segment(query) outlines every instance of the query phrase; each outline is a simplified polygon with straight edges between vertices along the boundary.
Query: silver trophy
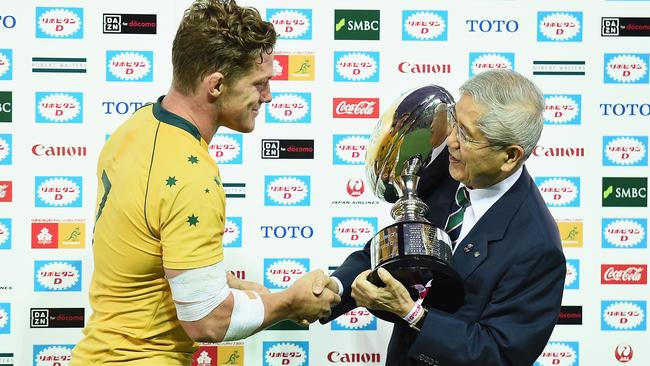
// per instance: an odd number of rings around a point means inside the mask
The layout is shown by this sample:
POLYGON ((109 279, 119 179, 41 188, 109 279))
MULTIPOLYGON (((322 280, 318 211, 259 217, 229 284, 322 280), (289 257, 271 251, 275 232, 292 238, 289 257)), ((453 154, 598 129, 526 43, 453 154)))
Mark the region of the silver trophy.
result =
MULTIPOLYGON (((420 170, 428 164, 433 148, 443 142, 447 134, 448 105, 455 103, 452 96, 441 86, 428 85, 408 92, 399 97, 382 115, 368 144, 366 159, 366 174, 370 187, 379 198, 394 203, 390 212, 395 222, 379 231, 370 241, 371 266, 373 270, 368 277, 369 281, 378 286, 385 286, 375 271, 379 268, 384 268, 407 288, 413 300, 421 302, 424 307, 454 312, 462 305, 464 298, 464 287, 461 279, 452 267, 452 253, 451 240, 445 231, 433 225, 424 217, 429 208, 417 195, 420 170)), ((393 322, 404 322, 399 316, 388 312, 372 310, 373 314, 382 319, 393 322)))

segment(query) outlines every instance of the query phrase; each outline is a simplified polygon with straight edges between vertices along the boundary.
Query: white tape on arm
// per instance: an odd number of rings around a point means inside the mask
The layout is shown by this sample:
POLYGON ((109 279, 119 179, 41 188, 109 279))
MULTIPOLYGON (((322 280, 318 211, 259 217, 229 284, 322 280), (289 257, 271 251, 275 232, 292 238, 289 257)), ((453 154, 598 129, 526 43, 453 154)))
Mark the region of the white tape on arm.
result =
POLYGON ((244 291, 236 289, 230 289, 234 296, 234 302, 230 324, 223 341, 231 341, 245 338, 254 333, 260 326, 264 319, 265 312, 263 303, 260 297, 254 291, 244 291), (253 298, 249 298, 250 293, 253 298))

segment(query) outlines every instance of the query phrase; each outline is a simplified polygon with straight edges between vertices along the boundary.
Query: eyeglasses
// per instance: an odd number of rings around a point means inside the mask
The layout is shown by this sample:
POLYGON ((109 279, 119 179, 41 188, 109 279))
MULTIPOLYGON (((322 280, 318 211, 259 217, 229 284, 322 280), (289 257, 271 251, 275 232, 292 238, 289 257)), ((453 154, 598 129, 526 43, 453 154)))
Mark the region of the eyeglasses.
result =
POLYGON ((456 131, 456 138, 461 145, 471 144, 476 145, 483 145, 488 146, 491 144, 486 141, 479 141, 468 137, 467 133, 463 127, 458 122, 456 115, 455 108, 455 104, 450 104, 447 109, 448 113, 448 117, 447 119, 450 129, 456 131))

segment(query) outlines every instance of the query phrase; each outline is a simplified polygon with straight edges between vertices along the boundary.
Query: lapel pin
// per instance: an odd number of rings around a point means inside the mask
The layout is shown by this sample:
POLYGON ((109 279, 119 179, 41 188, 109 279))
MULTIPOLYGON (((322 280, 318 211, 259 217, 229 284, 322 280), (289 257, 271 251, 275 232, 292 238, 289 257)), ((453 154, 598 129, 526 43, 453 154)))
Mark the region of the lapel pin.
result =
POLYGON ((473 244, 469 243, 470 244, 466 244, 463 249, 465 253, 469 253, 473 248, 473 244))
POLYGON ((480 252, 479 251, 475 251, 474 253, 474 257, 476 258, 480 256, 480 252))

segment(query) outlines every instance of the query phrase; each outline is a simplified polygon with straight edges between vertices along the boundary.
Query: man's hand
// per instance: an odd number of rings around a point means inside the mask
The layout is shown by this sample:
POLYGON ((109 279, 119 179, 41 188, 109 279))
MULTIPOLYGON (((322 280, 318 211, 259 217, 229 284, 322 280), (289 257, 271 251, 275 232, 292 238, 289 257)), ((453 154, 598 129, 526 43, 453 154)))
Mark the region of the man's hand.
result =
POLYGON ((313 322, 320 318, 327 318, 331 313, 331 307, 340 302, 340 297, 326 286, 330 283, 329 277, 321 270, 317 270, 308 273, 297 280, 294 283, 288 290, 291 294, 291 298, 292 314, 289 318, 303 325, 305 320, 309 323, 313 322), (314 294, 315 290, 319 292, 318 296, 314 294))
POLYGON ((259 294, 266 294, 270 293, 269 290, 262 285, 258 283, 250 281, 242 280, 238 278, 231 272, 226 271, 228 287, 241 290, 248 290, 253 291, 259 294))
POLYGON ((383 268, 378 268, 378 274, 381 279, 386 285, 386 287, 377 287, 368 281, 367 277, 371 270, 366 270, 358 275, 352 285, 351 295, 355 300, 358 306, 366 307, 368 309, 387 311, 403 317, 411 310, 415 303, 411 298, 406 288, 401 283, 391 276, 389 272, 383 268))

